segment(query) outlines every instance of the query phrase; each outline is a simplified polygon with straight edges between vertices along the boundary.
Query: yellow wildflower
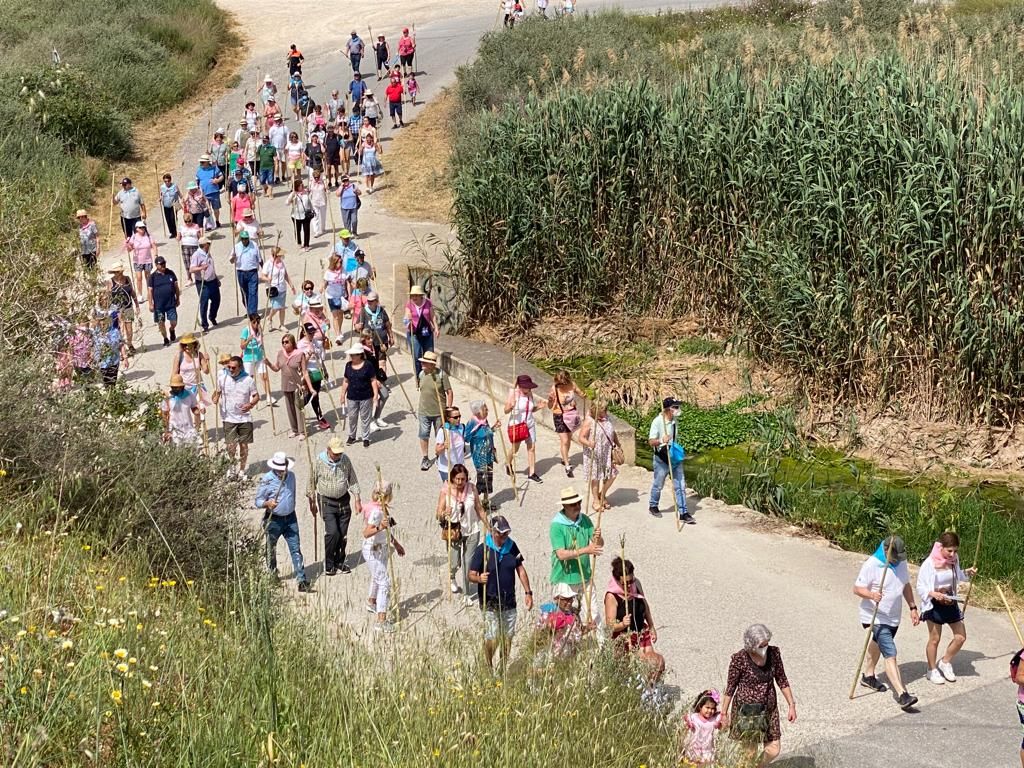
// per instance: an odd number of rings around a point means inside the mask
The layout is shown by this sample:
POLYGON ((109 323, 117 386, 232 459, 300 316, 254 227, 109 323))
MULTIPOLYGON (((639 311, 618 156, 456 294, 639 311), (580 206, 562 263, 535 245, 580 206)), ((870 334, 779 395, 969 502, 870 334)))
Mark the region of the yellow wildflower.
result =
POLYGON ((115 669, 122 674, 128 673, 129 668, 127 664, 123 662, 116 664, 115 669))
POLYGON ((122 694, 120 690, 115 690, 110 691, 110 698, 117 704, 122 704, 122 694))
POLYGON ((123 660, 128 657, 128 651, 123 648, 119 648, 114 651, 114 656, 119 659, 123 660))

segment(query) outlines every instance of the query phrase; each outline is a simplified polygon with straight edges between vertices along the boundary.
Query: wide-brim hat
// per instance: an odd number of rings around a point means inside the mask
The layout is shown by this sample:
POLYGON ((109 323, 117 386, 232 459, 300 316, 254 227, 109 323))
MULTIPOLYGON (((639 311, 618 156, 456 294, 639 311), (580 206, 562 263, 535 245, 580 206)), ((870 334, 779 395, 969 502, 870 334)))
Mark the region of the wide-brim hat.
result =
POLYGON ((193 333, 189 333, 179 338, 179 345, 185 346, 199 342, 193 333))
POLYGON ((86 217, 88 216, 87 212, 83 209, 78 209, 75 214, 76 219, 77 218, 86 217))
POLYGON ((528 374, 520 374, 516 380, 516 387, 522 390, 533 389, 537 388, 537 385, 528 374))
POLYGON ((327 447, 329 451, 335 454, 340 454, 344 452, 344 443, 340 438, 335 437, 328 441, 327 447))
POLYGON ((582 504, 582 499, 579 494, 573 486, 567 486, 560 491, 560 500, 563 506, 577 504, 582 504))
POLYGON ((122 273, 125 271, 125 267, 122 262, 118 262, 111 265, 107 270, 108 273, 122 273))
POLYGON ((285 452, 281 451, 274 453, 272 457, 266 463, 267 467, 272 470, 277 471, 286 470, 290 471, 295 466, 295 461, 287 456, 285 452))
POLYGON ((173 388, 174 387, 184 387, 185 383, 183 377, 179 374, 172 374, 169 381, 169 386, 173 388))
POLYGON ((322 299, 318 297, 311 299, 308 303, 308 307, 317 307, 322 308, 323 304, 322 299))
POLYGON ((571 586, 564 582, 554 585, 552 595, 556 598, 573 599, 576 595, 571 586))
POLYGON ((349 356, 354 355, 364 355, 366 352, 365 348, 359 343, 354 343, 350 348, 346 350, 345 354, 349 356))
POLYGON ((218 364, 223 365, 230 361, 231 357, 228 353, 220 353, 217 360, 218 364))
POLYGON ((437 365, 439 361, 436 353, 432 351, 427 351, 417 360, 420 362, 426 364, 430 364, 437 365))
POLYGON ((211 162, 211 156, 208 154, 202 154, 199 158, 200 163, 201 162, 211 162))
POLYGON ((409 291, 409 296, 424 296, 425 294, 424 290, 421 286, 417 284, 412 286, 409 291))

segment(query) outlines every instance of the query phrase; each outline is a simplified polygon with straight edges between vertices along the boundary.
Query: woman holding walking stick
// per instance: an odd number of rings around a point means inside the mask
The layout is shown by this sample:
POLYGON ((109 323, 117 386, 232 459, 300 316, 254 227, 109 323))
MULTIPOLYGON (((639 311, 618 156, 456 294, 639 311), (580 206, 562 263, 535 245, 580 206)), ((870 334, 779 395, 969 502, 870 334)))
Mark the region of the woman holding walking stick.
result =
POLYGON ((958 602, 964 598, 959 592, 959 587, 975 575, 976 568, 961 569, 958 557, 960 541, 956 533, 947 531, 942 534, 934 544, 931 552, 921 565, 917 582, 917 592, 923 609, 921 617, 927 624, 929 636, 926 648, 928 667, 927 680, 936 685, 957 681, 952 666, 953 659, 966 642, 966 632, 962 614, 958 602), (942 658, 937 661, 938 648, 941 638, 942 630, 947 624, 950 628, 953 636, 942 658))
POLYGON ((607 494, 618 475, 617 460, 622 458, 622 450, 617 436, 608 416, 607 405, 603 402, 595 402, 589 416, 584 422, 578 433, 579 442, 583 445, 583 463, 584 475, 590 480, 593 512, 599 512, 612 506, 607 500, 607 494))

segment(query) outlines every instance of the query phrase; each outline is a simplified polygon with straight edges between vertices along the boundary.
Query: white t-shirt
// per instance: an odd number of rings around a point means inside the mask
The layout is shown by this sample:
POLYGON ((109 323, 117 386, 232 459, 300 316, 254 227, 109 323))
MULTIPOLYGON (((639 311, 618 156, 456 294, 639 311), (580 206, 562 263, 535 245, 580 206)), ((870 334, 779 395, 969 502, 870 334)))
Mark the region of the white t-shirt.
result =
MULTIPOLYGON (((904 560, 894 568, 889 568, 885 580, 876 620, 877 625, 898 626, 901 619, 903 596, 903 589, 910 579, 908 564, 904 560)), ((885 568, 879 560, 872 555, 862 566, 854 585, 874 591, 878 591, 885 568)), ((873 601, 863 598, 860 603, 859 612, 861 624, 870 624, 875 605, 873 601)))
POLYGON ((270 278, 269 285, 277 288, 280 293, 284 293, 285 289, 285 284, 286 268, 283 262, 278 263, 276 260, 268 260, 263 267, 262 271, 263 275, 270 278))
POLYGON ((346 287, 343 270, 326 270, 323 277, 326 285, 326 294, 329 299, 340 299, 346 297, 346 287))
MULTIPOLYGON (((374 526, 379 526, 383 519, 383 509, 377 502, 363 502, 364 515, 367 525, 374 526)), ((364 544, 368 544, 372 546, 387 544, 387 531, 380 531, 369 538, 363 538, 364 544)))
POLYGON ((289 130, 283 125, 275 125, 270 128, 268 132, 271 144, 278 150, 283 150, 288 142, 289 130))
POLYGON ((174 434, 189 435, 195 433, 195 424, 192 410, 199 407, 195 395, 187 392, 181 397, 168 396, 161 404, 161 411, 169 414, 168 431, 174 434))
POLYGON ((437 457, 437 468, 439 472, 445 473, 449 471, 448 459, 449 453, 454 464, 465 464, 465 442, 462 434, 457 431, 452 431, 445 428, 436 430, 435 446, 443 446, 445 442, 445 435, 449 435, 449 446, 447 450, 443 450, 437 457))
POLYGON ((240 375, 238 379, 233 378, 227 371, 222 371, 218 378, 218 385, 221 395, 219 404, 222 421, 233 423, 253 423, 252 411, 244 412, 240 408, 247 403, 251 403, 254 395, 258 394, 253 377, 246 374, 240 375))

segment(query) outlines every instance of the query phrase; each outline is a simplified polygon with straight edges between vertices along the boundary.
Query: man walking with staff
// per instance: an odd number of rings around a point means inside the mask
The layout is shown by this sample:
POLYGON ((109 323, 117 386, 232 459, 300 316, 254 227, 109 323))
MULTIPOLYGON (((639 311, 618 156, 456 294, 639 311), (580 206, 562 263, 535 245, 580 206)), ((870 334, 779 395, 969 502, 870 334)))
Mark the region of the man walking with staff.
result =
POLYGON ((867 662, 860 671, 860 685, 879 692, 889 690, 877 678, 875 672, 880 656, 884 659, 885 672, 897 704, 905 711, 911 709, 919 700, 907 691, 902 683, 897 658, 897 651, 894 639, 901 620, 902 600, 906 601, 911 611, 912 624, 918 626, 920 619, 907 564, 907 550, 900 536, 890 536, 881 542, 874 554, 865 561, 856 580, 853 591, 861 599, 859 614, 863 628, 871 633, 867 648, 867 662))
POLYGON ((345 562, 348 528, 351 521, 353 504, 357 515, 363 514, 358 481, 351 461, 345 452, 341 438, 332 438, 328 443, 326 450, 320 453, 313 462, 306 492, 310 511, 314 515, 320 514, 324 522, 324 573, 328 576, 351 573, 351 569, 345 562))
POLYGON ((653 464, 654 476, 649 498, 649 513, 655 517, 660 517, 659 502, 665 480, 670 478, 674 502, 674 507, 680 521, 690 524, 696 524, 695 518, 688 512, 685 499, 685 490, 681 459, 682 447, 676 442, 677 434, 676 421, 682 402, 673 397, 668 397, 663 400, 663 410, 652 422, 649 433, 649 444, 653 451, 653 464))
POLYGON ((285 538, 292 560, 299 592, 310 592, 310 584, 306 577, 300 545, 298 520, 295 512, 296 490, 296 478, 292 471, 295 462, 283 452, 276 452, 267 463, 268 470, 261 478, 255 500, 255 507, 264 511, 264 528, 266 536, 266 551, 268 571, 277 576, 276 544, 281 536, 285 538))

